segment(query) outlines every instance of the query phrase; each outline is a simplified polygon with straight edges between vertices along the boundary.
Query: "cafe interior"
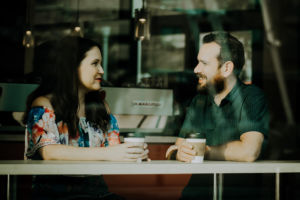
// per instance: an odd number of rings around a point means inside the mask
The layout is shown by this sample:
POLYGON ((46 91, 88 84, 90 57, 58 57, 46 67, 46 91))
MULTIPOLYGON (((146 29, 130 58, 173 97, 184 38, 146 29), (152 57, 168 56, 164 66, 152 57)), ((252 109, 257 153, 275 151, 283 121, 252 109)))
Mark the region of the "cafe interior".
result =
MULTIPOLYGON (((1 1, 0 24, 1 56, 0 79, 0 160, 24 160, 24 141, 25 127, 21 121, 25 107, 26 98, 40 83, 40 69, 33 65, 37 47, 47 41, 70 35, 92 39, 100 44, 104 74, 101 86, 106 92, 106 99, 119 124, 121 140, 131 133, 137 133, 145 137, 149 150, 149 157, 152 161, 165 159, 166 150, 175 142, 186 115, 186 111, 192 99, 197 93, 197 78, 193 71, 198 62, 197 55, 202 44, 201 40, 207 33, 215 31, 228 31, 243 43, 245 51, 245 63, 239 78, 246 84, 254 84, 263 90, 266 96, 270 114, 270 126, 268 147, 263 160, 279 160, 285 162, 300 160, 300 138, 299 115, 300 107, 297 103, 300 99, 299 90, 300 74, 299 45, 299 17, 300 1, 295 0, 163 0, 25 0, 21 1, 1 1)), ((191 174, 130 174, 112 175, 103 175, 109 190, 127 199, 179 199, 182 191, 189 181, 191 174)), ((300 199, 300 175, 292 172, 280 174, 280 195, 275 192, 275 175, 271 173, 263 173, 258 176, 247 176, 248 182, 242 174, 224 174, 223 199, 300 199), (250 196, 258 190, 262 193, 255 197, 250 196), (241 183, 250 182, 242 187, 241 183)), ((8 199, 8 193, 10 199, 31 199, 31 191, 32 175, 10 176, 13 181, 8 191, 6 176, 0 174, 0 199, 8 199)), ((212 199, 212 186, 213 174, 204 174, 202 179, 207 180, 207 187, 202 188, 205 194, 202 199, 212 199)))

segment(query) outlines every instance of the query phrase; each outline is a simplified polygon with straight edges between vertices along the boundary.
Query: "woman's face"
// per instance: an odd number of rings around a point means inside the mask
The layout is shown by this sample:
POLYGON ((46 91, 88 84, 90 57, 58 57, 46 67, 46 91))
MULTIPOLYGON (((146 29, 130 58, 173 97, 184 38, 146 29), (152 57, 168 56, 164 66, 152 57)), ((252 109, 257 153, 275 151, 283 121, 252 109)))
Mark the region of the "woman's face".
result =
POLYGON ((101 63, 102 60, 101 53, 98 47, 94 46, 90 50, 86 52, 86 56, 81 62, 78 70, 80 85, 80 87, 88 91, 99 90, 100 88, 100 84, 102 80, 102 77, 104 73, 101 63))

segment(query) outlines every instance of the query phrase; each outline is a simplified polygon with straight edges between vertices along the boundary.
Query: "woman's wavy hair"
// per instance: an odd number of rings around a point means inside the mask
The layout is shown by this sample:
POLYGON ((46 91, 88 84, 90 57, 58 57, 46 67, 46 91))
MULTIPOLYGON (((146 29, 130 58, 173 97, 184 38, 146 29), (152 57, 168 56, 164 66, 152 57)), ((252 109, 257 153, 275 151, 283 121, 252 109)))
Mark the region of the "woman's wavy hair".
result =
MULTIPOLYGON (((56 121, 62 121, 67 124, 69 132, 72 137, 76 136, 79 121, 77 114, 79 107, 78 89, 79 85, 79 78, 78 69, 82 60, 85 58, 87 51, 94 47, 101 48, 97 43, 89 39, 79 37, 69 36, 56 41, 49 41, 37 47, 35 51, 34 68, 37 69, 41 69, 41 83, 38 88, 29 95, 27 99, 27 106, 23 121, 26 125, 28 116, 32 103, 37 97, 51 94, 51 101, 56 117, 56 121)), ((93 127, 100 128, 103 132, 107 132, 109 126, 110 118, 109 113, 106 107, 104 99, 105 95, 105 91, 93 91, 86 94, 85 101, 85 112, 87 121, 89 121, 93 127)))

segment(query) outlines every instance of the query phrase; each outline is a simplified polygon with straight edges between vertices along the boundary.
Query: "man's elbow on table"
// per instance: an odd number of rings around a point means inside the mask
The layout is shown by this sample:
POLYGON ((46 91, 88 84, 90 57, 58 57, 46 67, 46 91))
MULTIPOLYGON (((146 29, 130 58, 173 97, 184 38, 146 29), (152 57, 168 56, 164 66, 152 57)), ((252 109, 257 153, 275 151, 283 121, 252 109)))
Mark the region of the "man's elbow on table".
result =
POLYGON ((243 159, 242 162, 252 162, 256 161, 259 156, 260 152, 261 151, 258 151, 254 152, 247 152, 244 157, 245 158, 241 158, 243 159))
POLYGON ((244 133, 241 137, 240 140, 232 141, 222 145, 216 146, 207 146, 206 149, 206 159, 211 160, 223 160, 227 161, 248 162, 253 162, 259 157, 263 140, 263 136, 261 133, 257 132, 246 132, 248 133, 244 133))
POLYGON ((261 152, 261 149, 264 138, 263 134, 259 132, 254 132, 254 131, 252 132, 248 132, 244 134, 241 136, 241 140, 243 144, 244 148, 244 156, 243 161, 246 162, 253 162, 258 159, 259 156, 261 152))
POLYGON ((258 159, 259 156, 261 151, 262 143, 264 139, 264 137, 262 133, 252 131, 254 132, 248 132, 241 135, 240 141, 230 143, 226 146, 228 151, 225 150, 225 158, 229 158, 231 157, 233 161, 249 162, 253 162, 258 159))
POLYGON ((245 162, 254 162, 258 158, 260 153, 260 149, 254 149, 250 148, 250 149, 245 148, 241 149, 238 152, 235 148, 234 150, 229 148, 224 150, 224 160, 230 161, 245 162))

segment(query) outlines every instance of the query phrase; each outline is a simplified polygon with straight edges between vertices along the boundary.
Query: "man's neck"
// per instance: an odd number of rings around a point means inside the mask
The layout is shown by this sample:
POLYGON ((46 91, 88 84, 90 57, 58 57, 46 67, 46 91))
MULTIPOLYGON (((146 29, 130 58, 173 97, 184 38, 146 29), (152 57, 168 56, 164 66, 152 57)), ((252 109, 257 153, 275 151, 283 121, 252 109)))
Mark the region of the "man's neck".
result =
POLYGON ((228 95, 235 85, 237 81, 237 78, 234 76, 232 76, 225 79, 225 84, 224 89, 223 91, 219 93, 214 95, 214 100, 216 104, 217 105, 219 106, 220 105, 222 100, 228 95))

